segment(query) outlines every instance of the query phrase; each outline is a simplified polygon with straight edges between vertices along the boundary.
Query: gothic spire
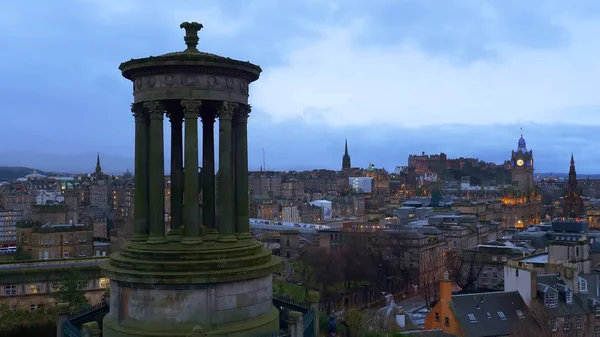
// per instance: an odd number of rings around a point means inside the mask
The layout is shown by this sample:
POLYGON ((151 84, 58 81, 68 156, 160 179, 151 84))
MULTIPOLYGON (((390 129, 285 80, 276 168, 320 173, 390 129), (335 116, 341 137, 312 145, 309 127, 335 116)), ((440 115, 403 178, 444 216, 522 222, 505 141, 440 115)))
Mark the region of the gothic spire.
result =
POLYGON ((348 150, 348 144, 347 139, 346 137, 345 144, 345 152, 343 156, 342 163, 342 169, 347 169, 351 168, 351 161, 348 150))
POLYGON ((95 171, 98 174, 100 174, 102 171, 100 163, 100 157, 98 152, 97 157, 97 161, 95 171))
POLYGON ((345 144, 345 156, 348 156, 349 155, 348 150, 348 144, 347 139, 346 137, 345 144))

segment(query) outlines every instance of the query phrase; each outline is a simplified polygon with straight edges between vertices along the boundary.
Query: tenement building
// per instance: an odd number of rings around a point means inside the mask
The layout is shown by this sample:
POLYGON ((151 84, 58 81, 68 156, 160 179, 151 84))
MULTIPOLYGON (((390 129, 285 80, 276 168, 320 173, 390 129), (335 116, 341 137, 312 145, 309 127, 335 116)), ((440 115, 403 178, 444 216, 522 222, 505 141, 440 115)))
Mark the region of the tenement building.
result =
POLYGON ((17 224, 17 246, 21 248, 23 252, 30 254, 32 259, 37 260, 60 259, 83 257, 89 257, 94 255, 93 240, 93 233, 91 226, 80 224, 47 224, 43 225, 38 222, 32 221, 22 221, 17 224))
POLYGON ((272 274, 280 268, 281 261, 251 236, 249 226, 247 121, 250 111, 248 103, 249 84, 258 79, 262 69, 253 64, 202 52, 197 49, 198 31, 204 27, 196 22, 180 24, 185 30, 186 50, 155 57, 130 60, 121 64, 122 75, 134 84, 132 111, 135 119, 135 188, 133 232, 132 239, 100 265, 110 280, 110 312, 103 318, 103 337, 148 336, 186 336, 190 335, 233 336, 255 336, 279 331, 279 314, 272 302, 272 274), (171 131, 170 190, 171 230, 165 231, 164 190, 164 141, 163 128, 165 115, 169 120, 171 131), (219 160, 218 206, 215 200, 214 120, 218 118, 219 160), (199 212, 198 120, 202 121, 202 208, 199 212))
POLYGON ((510 163, 510 167, 512 186, 504 191, 502 211, 502 224, 504 228, 524 228, 532 224, 539 224, 540 220, 541 196, 533 180, 534 165, 533 152, 527 149, 525 140, 522 135, 518 142, 518 146, 516 151, 512 151, 510 163))

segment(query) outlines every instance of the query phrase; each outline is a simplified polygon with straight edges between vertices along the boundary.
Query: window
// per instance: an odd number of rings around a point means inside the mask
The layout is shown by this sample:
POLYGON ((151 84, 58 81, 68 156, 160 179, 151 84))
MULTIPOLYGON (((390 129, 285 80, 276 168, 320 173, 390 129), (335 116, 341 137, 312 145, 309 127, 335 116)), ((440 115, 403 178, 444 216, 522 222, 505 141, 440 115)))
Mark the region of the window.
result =
POLYGON ((438 322, 439 322, 440 316, 438 312, 435 312, 435 321, 438 322))
POLYGON ((557 293, 546 293, 544 297, 544 304, 549 307, 552 307, 557 306, 558 302, 558 298, 557 293))
POLYGON ((600 305, 595 305, 595 315, 596 317, 600 317, 600 305))
POLYGON ((581 330, 583 327, 583 318, 581 317, 577 317, 576 322, 576 329, 581 330))
POLYGON ((468 317, 471 322, 476 322, 476 318, 475 318, 474 314, 468 314, 468 317))
MULTIPOLYGON (((110 280, 107 278, 100 278, 99 280, 99 284, 100 288, 107 288, 110 284, 110 280)), ((438 314, 436 313, 436 315, 440 315, 438 314)), ((439 318, 438 316, 438 320, 439 322, 439 318)))
POLYGON ((497 261, 497 256, 492 256, 492 261, 497 261))
POLYGON ((579 256, 579 247, 576 247, 576 256, 579 256))
POLYGON ((500 319, 505 319, 506 317, 504 313, 502 312, 504 311, 497 311, 497 313, 500 319))
POLYGON ((450 326, 449 317, 445 317, 444 324, 447 328, 448 327, 450 326))
POLYGON ((524 318, 524 316, 523 312, 519 309, 517 309, 516 312, 519 318, 524 318))
POLYGON ((566 302, 567 304, 571 304, 573 299, 573 293, 570 291, 566 291, 566 302))
POLYGON ((32 285, 34 284, 30 285, 30 292, 33 294, 41 293, 41 285, 32 285))
POLYGON ((497 278, 498 280, 498 273, 496 272, 492 272, 492 279, 496 280, 497 278))
POLYGON ((65 250, 63 253, 63 258, 69 258, 69 251, 65 250))
POLYGON ((486 312, 487 318, 489 319, 493 318, 492 317, 490 312, 486 312))
POLYGON ((30 305, 30 311, 33 311, 37 309, 39 307, 35 304, 31 304, 33 305, 30 305))
POLYGON ((557 319, 556 317, 552 317, 551 319, 550 317, 550 326, 552 331, 555 332, 558 330, 557 319))
POLYGON ((580 292, 585 293, 587 293, 587 281, 584 279, 580 277, 579 280, 578 284, 580 292))
POLYGON ((505 262, 507 261, 507 256, 502 256, 502 261, 505 262))
POLYGON ((17 293, 17 286, 15 285, 5 285, 4 288, 4 295, 16 295, 17 293))
POLYGON ((594 336, 596 337, 600 337, 600 325, 596 325, 594 328, 594 336))

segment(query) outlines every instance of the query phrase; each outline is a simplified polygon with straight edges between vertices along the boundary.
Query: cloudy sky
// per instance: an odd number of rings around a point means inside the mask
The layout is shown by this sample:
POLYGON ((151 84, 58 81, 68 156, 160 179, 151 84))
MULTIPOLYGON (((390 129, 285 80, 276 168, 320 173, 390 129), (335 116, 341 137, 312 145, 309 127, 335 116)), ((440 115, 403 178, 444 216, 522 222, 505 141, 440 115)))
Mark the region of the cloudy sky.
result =
POLYGON ((250 169, 260 167, 264 147, 268 169, 340 168, 344 139, 348 137, 353 166, 367 166, 369 162, 391 170, 397 165, 406 165, 408 153, 447 153, 449 157, 472 156, 499 163, 508 158, 520 135, 520 127, 536 159, 537 172, 567 172, 570 153, 574 152, 579 173, 599 173, 600 108, 600 0, 559 1, 409 0, 204 0, 200 1, 156 0, 34 0, 4 2, 0 14, 0 69, 2 81, 0 112, 0 165, 27 165, 50 169, 92 170, 96 151, 108 160, 109 170, 132 169, 134 126, 129 107, 132 100, 131 84, 121 76, 117 65, 126 60, 185 49, 181 21, 197 21, 204 24, 199 45, 201 50, 257 63, 264 69, 261 78, 251 86, 252 114, 249 127, 250 169))

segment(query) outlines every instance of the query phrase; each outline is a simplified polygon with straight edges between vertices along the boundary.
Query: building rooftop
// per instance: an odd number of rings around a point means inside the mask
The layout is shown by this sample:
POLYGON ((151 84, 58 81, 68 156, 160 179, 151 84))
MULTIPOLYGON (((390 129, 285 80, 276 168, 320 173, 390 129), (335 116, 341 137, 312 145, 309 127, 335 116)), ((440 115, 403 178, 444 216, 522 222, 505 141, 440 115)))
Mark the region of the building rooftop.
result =
POLYGON ((458 321, 465 336, 474 337, 510 335, 520 323, 530 326, 533 326, 537 324, 528 309, 520 294, 516 291, 511 292, 495 292, 459 295, 453 295, 450 305, 455 316, 458 321))

